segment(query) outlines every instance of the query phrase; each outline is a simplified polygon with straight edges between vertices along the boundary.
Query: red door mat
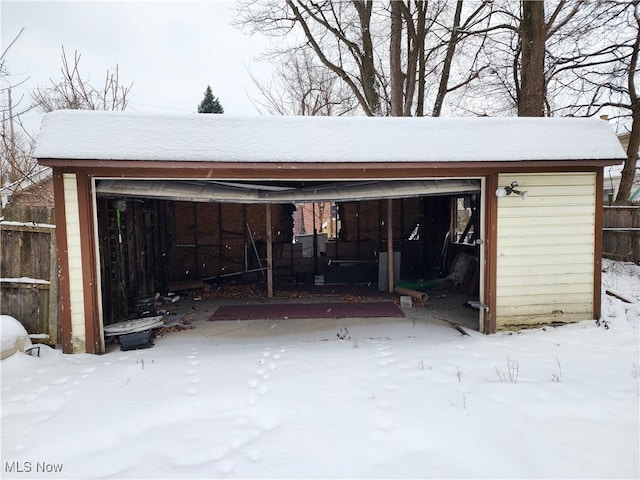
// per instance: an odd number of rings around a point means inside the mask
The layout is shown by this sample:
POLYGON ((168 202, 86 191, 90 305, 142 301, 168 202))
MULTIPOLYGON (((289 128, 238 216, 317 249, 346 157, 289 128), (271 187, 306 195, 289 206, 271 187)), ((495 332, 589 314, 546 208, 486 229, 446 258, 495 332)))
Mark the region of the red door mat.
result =
POLYGON ((267 320, 290 319, 327 318, 379 317, 405 317, 402 311, 394 302, 350 302, 346 303, 312 303, 229 305, 219 307, 208 320, 212 321, 227 320, 255 320, 262 319, 267 320))

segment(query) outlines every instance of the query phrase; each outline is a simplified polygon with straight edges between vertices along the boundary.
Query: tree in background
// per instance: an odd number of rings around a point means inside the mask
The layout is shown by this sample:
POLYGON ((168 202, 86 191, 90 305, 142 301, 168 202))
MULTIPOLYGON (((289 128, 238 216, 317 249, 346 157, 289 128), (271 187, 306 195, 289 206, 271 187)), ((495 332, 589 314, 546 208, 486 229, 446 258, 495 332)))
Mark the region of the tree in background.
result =
MULTIPOLYGON (((637 60, 638 0, 623 2, 587 2, 583 0, 495 0, 491 1, 399 0, 384 3, 371 0, 315 1, 305 0, 241 0, 238 26, 273 37, 274 41, 266 54, 289 76, 300 76, 300 64, 291 62, 291 55, 311 55, 306 76, 315 78, 314 85, 334 91, 349 92, 356 107, 348 112, 369 115, 433 115, 593 116, 614 111, 612 118, 618 120, 618 131, 630 131, 629 155, 623 174, 622 196, 636 171, 637 146, 640 142, 640 113, 635 86, 637 60)), ((286 95, 269 89, 270 103, 289 99, 286 95)))
POLYGON ((0 129, 0 153, 1 159, 0 186, 12 185, 12 189, 24 188, 25 180, 33 182, 42 171, 31 156, 34 140, 21 123, 21 115, 32 109, 38 109, 44 112, 49 112, 60 109, 124 110, 128 102, 128 94, 132 85, 124 86, 120 84, 118 66, 113 70, 107 70, 103 84, 95 85, 82 77, 79 66, 81 55, 76 51, 72 61, 68 60, 64 47, 62 47, 62 56, 61 79, 57 80, 50 79, 50 85, 36 88, 31 94, 31 104, 26 107, 21 106, 23 98, 15 100, 11 95, 11 90, 23 82, 11 82, 11 76, 5 63, 5 55, 21 34, 22 30, 0 55, 0 109, 2 113, 2 125, 0 129))
POLYGON ((550 115, 590 117, 606 113, 610 120, 618 123, 618 133, 628 132, 627 158, 621 173, 621 179, 615 203, 624 204, 628 202, 637 170, 638 150, 640 146, 640 99, 636 86, 636 80, 640 50, 640 0, 635 0, 628 2, 597 2, 573 5, 566 17, 570 20, 558 22, 564 28, 558 33, 553 30, 547 34, 547 50, 554 53, 546 61, 545 76, 547 109, 550 115))
POLYGON ((292 52, 304 50, 314 57, 315 76, 321 67, 349 90, 358 106, 358 112, 367 115, 494 115, 549 116, 558 114, 558 109, 566 106, 567 94, 571 89, 570 72, 592 63, 614 63, 620 60, 618 52, 608 46, 617 42, 616 37, 624 29, 621 12, 633 7, 623 2, 585 2, 581 0, 496 0, 492 1, 408 0, 385 3, 363 0, 313 2, 306 0, 264 0, 260 2, 244 0, 240 3, 238 25, 251 32, 259 32, 274 39, 266 55, 288 69, 292 52))
POLYGON ((288 60, 284 62, 273 62, 273 74, 269 83, 262 83, 252 76, 254 82, 262 96, 263 100, 251 99, 259 112, 263 110, 270 114, 304 116, 341 116, 351 114, 357 107, 357 103, 347 87, 334 75, 323 66, 317 63, 313 53, 307 49, 298 49, 288 53, 288 60))
POLYGON ((204 98, 198 107, 198 113, 208 113, 221 114, 225 112, 218 98, 213 96, 212 91, 210 86, 208 85, 204 94, 204 98))
POLYGON ((387 3, 363 0, 314 2, 299 0, 266 0, 262 2, 244 0, 240 5, 239 25, 251 32, 260 32, 276 39, 268 56, 286 66, 292 51, 305 50, 311 52, 328 73, 333 76, 350 91, 359 113, 367 115, 383 115, 424 116, 429 109, 426 104, 437 100, 440 104, 432 109, 439 116, 444 97, 454 91, 458 91, 479 78, 488 65, 479 63, 480 45, 468 43, 468 31, 487 26, 491 17, 492 2, 480 2, 463 12, 462 3, 445 0, 410 0, 387 3), (452 71, 452 64, 460 67, 452 71), (464 50, 465 55, 457 55, 464 50))
POLYGON ((82 78, 79 67, 81 56, 76 50, 74 54, 73 64, 69 62, 64 47, 62 47, 62 63, 61 72, 63 77, 59 80, 50 79, 50 85, 46 87, 37 87, 32 94, 35 106, 45 112, 49 112, 62 109, 107 110, 125 110, 128 104, 128 95, 133 84, 126 86, 120 85, 119 70, 117 64, 114 70, 107 69, 103 85, 97 86, 82 78))
POLYGON ((21 122, 21 115, 29 111, 33 107, 24 105, 24 98, 12 98, 12 90, 28 79, 19 80, 14 79, 6 64, 6 56, 12 45, 18 40, 24 29, 21 30, 2 52, 0 56, 0 110, 2 118, 0 129, 0 187, 7 187, 11 185, 17 185, 19 180, 30 177, 38 167, 31 156, 34 140, 21 122))
POLYGON ((615 200, 615 204, 620 205, 628 202, 634 182, 635 175, 637 171, 638 151, 640 148, 640 95, 636 88, 636 74, 638 70, 638 61, 640 53, 640 13, 638 9, 640 2, 636 0, 633 3, 635 37, 631 46, 630 55, 628 58, 628 65, 624 70, 623 82, 621 90, 626 97, 626 101, 612 105, 620 109, 626 110, 631 116, 631 126, 627 151, 627 157, 621 175, 621 179, 617 196, 615 200))

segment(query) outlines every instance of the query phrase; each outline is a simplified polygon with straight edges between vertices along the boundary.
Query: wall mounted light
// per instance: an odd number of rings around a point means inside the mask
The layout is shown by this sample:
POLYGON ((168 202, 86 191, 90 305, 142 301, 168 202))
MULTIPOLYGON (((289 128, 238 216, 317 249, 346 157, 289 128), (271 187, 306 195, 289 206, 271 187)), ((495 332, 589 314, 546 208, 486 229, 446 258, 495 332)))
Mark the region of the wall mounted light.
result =
POLYGON ((517 181, 513 181, 510 186, 504 187, 499 187, 495 193, 498 198, 501 198, 512 194, 513 193, 519 196, 524 200, 527 196, 528 192, 519 190, 516 188, 519 186, 517 181))

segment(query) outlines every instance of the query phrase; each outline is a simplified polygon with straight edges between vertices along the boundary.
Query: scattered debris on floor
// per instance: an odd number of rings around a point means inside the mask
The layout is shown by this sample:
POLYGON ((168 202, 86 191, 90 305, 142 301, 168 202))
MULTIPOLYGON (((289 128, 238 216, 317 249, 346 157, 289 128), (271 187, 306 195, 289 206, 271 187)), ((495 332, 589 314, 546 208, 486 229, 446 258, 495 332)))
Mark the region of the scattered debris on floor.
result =
POLYGON ((106 341, 114 341, 118 343, 121 351, 134 350, 153 347, 155 339, 170 333, 194 328, 186 318, 184 314, 169 314, 168 310, 157 309, 158 303, 175 304, 180 300, 180 295, 170 293, 161 299, 159 294, 152 297, 140 297, 136 302, 134 310, 139 313, 143 309, 143 316, 105 326, 103 330, 106 341))
POLYGON ((263 285, 259 285, 248 283, 230 282, 218 285, 214 285, 204 284, 206 285, 201 292, 198 292, 198 296, 204 299, 225 298, 258 298, 266 296, 266 290, 263 285))
POLYGON ((193 325, 186 319, 184 313, 179 315, 170 315, 164 318, 165 325, 157 330, 156 337, 160 337, 166 334, 184 330, 193 329, 193 325))
POLYGON ((369 301, 370 297, 359 295, 358 295, 347 294, 343 296, 343 300, 347 302, 350 302, 355 303, 369 301))

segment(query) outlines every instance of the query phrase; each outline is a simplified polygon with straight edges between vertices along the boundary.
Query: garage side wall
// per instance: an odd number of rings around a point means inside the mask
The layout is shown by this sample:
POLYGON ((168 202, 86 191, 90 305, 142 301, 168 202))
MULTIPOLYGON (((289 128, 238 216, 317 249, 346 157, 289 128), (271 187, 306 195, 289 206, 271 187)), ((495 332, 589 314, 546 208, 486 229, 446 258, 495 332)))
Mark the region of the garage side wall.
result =
POLYGON ((496 297, 496 326, 498 330, 541 325, 556 322, 565 323, 594 318, 594 284, 596 205, 596 172, 574 172, 570 173, 499 175, 499 187, 505 187, 517 180, 520 190, 527 191, 525 200, 514 194, 498 199, 497 218, 497 274, 496 297))

